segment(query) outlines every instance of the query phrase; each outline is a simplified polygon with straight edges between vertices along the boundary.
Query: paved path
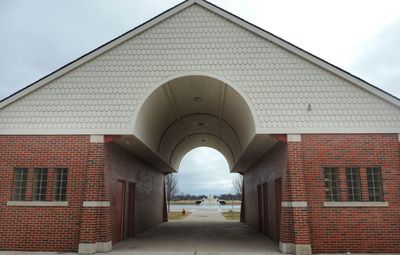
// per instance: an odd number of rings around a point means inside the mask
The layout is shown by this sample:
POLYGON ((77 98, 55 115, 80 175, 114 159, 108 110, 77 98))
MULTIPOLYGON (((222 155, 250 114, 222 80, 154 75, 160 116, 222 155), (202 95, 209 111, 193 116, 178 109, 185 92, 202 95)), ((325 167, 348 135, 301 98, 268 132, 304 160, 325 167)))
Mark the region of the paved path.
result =
POLYGON ((197 221, 177 221, 160 224, 160 225, 135 237, 116 244, 113 248, 112 254, 121 255, 125 254, 140 255, 150 254, 155 255, 235 255, 244 254, 259 255, 272 254, 281 255, 278 251, 278 245, 270 240, 265 236, 257 232, 244 223, 227 221, 213 221, 203 222, 197 221))
POLYGON ((217 222, 222 222, 227 221, 225 218, 218 209, 195 209, 193 210, 192 210, 190 215, 182 219, 181 221, 198 221, 217 222))

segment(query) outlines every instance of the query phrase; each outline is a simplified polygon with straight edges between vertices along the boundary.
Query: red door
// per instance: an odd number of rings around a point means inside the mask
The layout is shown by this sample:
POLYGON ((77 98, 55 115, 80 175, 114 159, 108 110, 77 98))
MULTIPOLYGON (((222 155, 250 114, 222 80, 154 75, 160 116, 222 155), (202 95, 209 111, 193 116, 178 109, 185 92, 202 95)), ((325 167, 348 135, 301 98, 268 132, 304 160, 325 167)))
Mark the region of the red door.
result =
POLYGON ((124 206, 125 186, 125 181, 117 181, 115 196, 115 220, 114 239, 114 243, 116 243, 121 240, 122 240, 123 236, 122 237, 123 231, 123 220, 124 206))
POLYGON ((262 194, 263 196, 262 188, 262 184, 261 184, 257 186, 258 200, 258 228, 259 232, 263 232, 263 228, 264 224, 263 219, 264 219, 263 214, 263 201, 262 194))
POLYGON ((129 183, 128 203, 127 221, 128 225, 128 232, 127 236, 129 237, 134 235, 134 220, 135 202, 135 183, 129 183))
POLYGON ((264 222, 263 228, 263 232, 265 235, 269 235, 269 231, 268 208, 268 185, 269 184, 265 183, 263 185, 263 218, 264 216, 263 224, 264 222))
POLYGON ((282 192, 282 180, 281 178, 275 180, 275 192, 276 198, 275 196, 276 204, 276 218, 277 222, 276 222, 277 240, 276 239, 277 243, 279 241, 280 233, 280 228, 281 210, 282 192))

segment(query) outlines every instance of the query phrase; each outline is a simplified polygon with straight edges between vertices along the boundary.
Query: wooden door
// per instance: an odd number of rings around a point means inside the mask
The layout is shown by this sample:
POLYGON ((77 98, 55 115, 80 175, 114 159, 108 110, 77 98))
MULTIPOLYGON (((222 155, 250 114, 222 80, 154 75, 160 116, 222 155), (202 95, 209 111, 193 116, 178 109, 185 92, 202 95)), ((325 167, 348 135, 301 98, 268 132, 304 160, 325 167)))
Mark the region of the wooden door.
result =
POLYGON ((275 191, 276 209, 276 222, 277 240, 274 241, 280 242, 279 241, 280 233, 280 229, 281 211, 282 193, 282 179, 280 178, 275 180, 275 191))
POLYGON ((263 232, 265 235, 269 235, 269 229, 268 204, 268 185, 269 184, 265 183, 263 185, 263 222, 263 232))
POLYGON ((263 199, 262 184, 261 184, 257 186, 258 200, 258 228, 259 232, 263 232, 263 228, 264 224, 263 219, 264 219, 263 214, 263 199))
POLYGON ((115 196, 115 218, 114 239, 114 243, 116 243, 121 240, 123 239, 123 222, 124 206, 125 186, 125 181, 117 181, 115 196))
POLYGON ((134 220, 135 202, 135 183, 129 183, 128 200, 128 208, 127 215, 128 231, 127 236, 129 237, 134 235, 134 220))

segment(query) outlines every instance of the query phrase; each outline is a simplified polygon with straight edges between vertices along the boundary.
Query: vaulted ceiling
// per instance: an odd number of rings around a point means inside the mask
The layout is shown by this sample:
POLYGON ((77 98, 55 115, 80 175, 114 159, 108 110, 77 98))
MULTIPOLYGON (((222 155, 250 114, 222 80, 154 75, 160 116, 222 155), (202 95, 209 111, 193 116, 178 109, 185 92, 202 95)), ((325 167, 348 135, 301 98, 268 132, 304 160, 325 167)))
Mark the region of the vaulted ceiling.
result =
POLYGON ((173 167, 177 169, 183 156, 192 149, 201 146, 208 146, 219 150, 226 158, 231 168, 240 157, 244 149, 248 145, 255 133, 254 121, 249 107, 241 95, 230 86, 223 82, 210 77, 193 75, 174 79, 155 90, 142 105, 137 118, 134 132, 137 137, 173 167))

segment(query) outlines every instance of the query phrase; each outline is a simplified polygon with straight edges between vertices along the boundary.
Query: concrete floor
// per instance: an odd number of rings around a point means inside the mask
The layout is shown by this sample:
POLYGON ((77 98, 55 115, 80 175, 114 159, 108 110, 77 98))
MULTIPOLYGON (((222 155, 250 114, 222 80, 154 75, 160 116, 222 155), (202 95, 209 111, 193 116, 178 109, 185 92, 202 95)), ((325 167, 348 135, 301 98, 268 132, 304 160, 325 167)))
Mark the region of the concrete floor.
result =
POLYGON ((217 209, 196 209, 191 211, 191 215, 179 221, 173 221, 161 224, 154 228, 136 236, 135 238, 128 239, 114 245, 112 254, 131 254, 135 255, 154 254, 167 255, 171 254, 182 255, 217 255, 240 254, 250 254, 254 255, 263 254, 280 254, 278 250, 278 245, 270 240, 265 236, 257 232, 246 224, 235 221, 227 221, 217 209))
POLYGON ((278 250, 277 244, 273 242, 263 235, 258 233, 244 223, 226 221, 224 222, 176 221, 162 224, 133 238, 120 242, 113 246, 113 250, 111 254, 132 254, 136 255, 153 254, 165 255, 170 254, 183 255, 183 254, 209 255, 248 254, 256 255, 261 254, 280 254, 278 250))

